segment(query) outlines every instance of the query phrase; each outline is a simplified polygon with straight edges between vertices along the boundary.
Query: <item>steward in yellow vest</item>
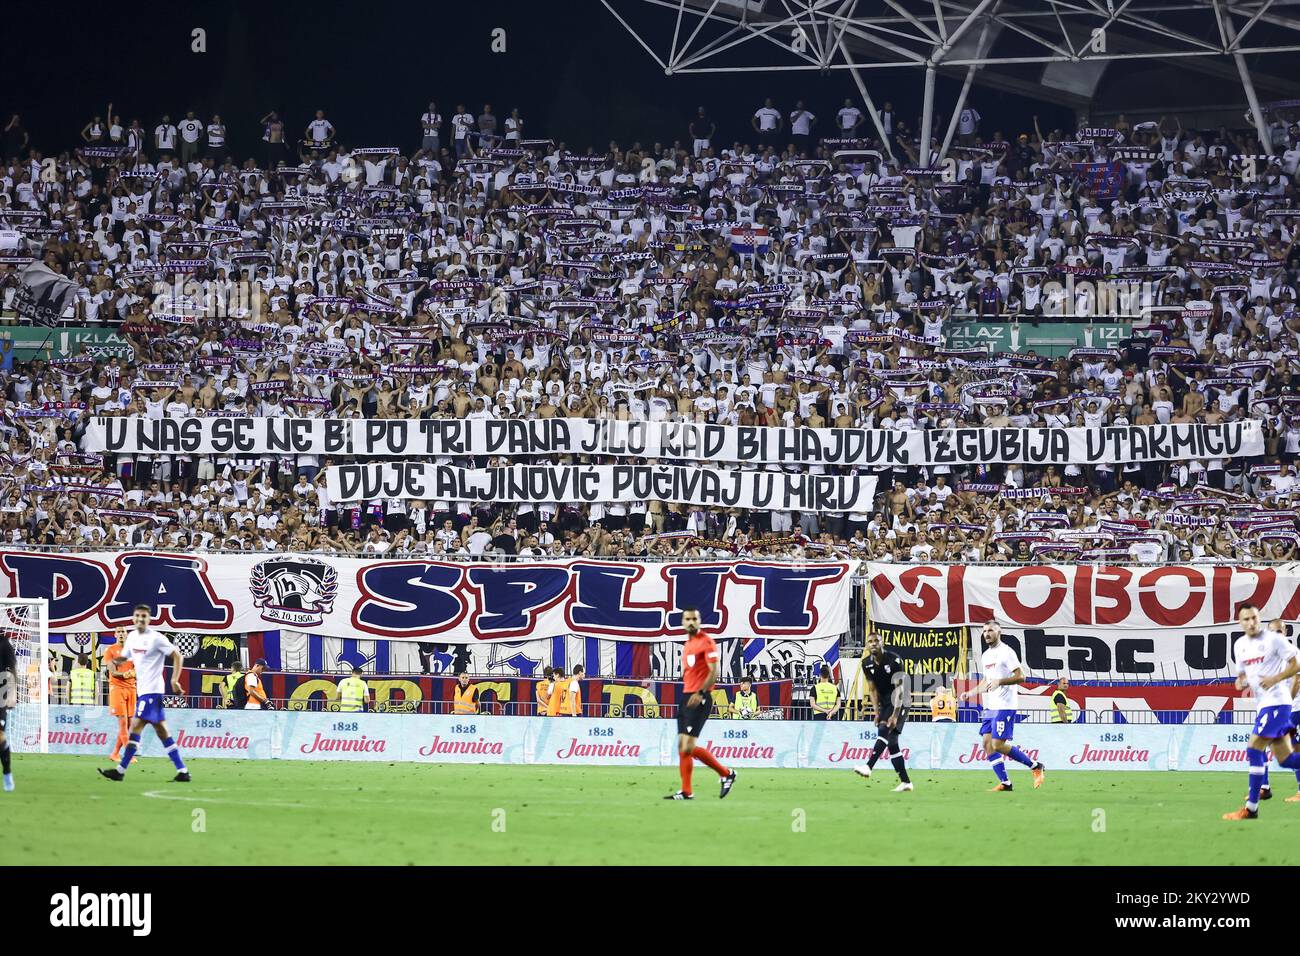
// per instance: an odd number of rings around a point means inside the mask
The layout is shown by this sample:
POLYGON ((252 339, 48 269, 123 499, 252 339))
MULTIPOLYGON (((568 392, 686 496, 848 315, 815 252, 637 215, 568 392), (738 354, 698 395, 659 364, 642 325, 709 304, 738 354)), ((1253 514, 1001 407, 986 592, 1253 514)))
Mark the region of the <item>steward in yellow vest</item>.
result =
POLYGON ((759 712, 759 706, 757 694, 752 690, 752 681, 747 678, 742 680, 733 700, 731 718, 736 719, 748 719, 756 717, 759 712))
POLYGON ((1058 682, 1056 690, 1052 694, 1051 700, 1052 704, 1051 717, 1051 723, 1073 723, 1073 716, 1070 699, 1065 692, 1069 686, 1068 678, 1061 678, 1058 682))
POLYGON ((812 698, 813 720, 829 720, 838 712, 840 703, 839 698, 839 688, 831 679, 831 669, 823 664, 820 674, 820 679, 813 687, 812 698))
POLYGON ((454 690, 454 696, 452 714, 457 715, 472 715, 478 713, 478 708, 476 699, 477 693, 477 685, 470 684, 468 672, 461 671, 457 676, 457 684, 454 690))
POLYGON ((83 654, 78 656, 77 660, 70 673, 71 685, 71 704, 79 706, 91 706, 95 704, 95 673, 90 668, 90 661, 87 655, 83 654))
POLYGON ((232 666, 231 671, 223 680, 222 685, 223 707, 228 708, 238 707, 242 709, 244 701, 237 700, 238 690, 242 685, 244 676, 241 664, 236 661, 232 666))
POLYGON ((351 675, 339 682, 339 692, 340 698, 339 711, 352 713, 365 711, 369 693, 368 685, 362 676, 361 667, 353 667, 351 675))

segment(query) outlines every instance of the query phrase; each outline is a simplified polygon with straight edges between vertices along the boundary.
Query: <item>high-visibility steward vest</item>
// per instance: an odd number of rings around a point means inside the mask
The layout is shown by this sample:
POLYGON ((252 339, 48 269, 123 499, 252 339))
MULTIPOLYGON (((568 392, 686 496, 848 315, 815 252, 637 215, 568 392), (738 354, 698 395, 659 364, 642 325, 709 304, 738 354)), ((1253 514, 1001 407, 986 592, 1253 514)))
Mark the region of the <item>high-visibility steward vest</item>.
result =
POLYGON ((228 704, 233 700, 236 687, 242 680, 244 676, 242 672, 232 672, 225 677, 223 682, 225 702, 228 704))
POLYGON ((581 687, 578 680, 570 678, 565 693, 562 710, 563 715, 582 716, 582 700, 581 687))
POLYGON ((457 683, 454 690, 453 714, 462 715, 471 715, 477 713, 477 707, 475 699, 477 685, 471 683, 462 689, 457 683))
POLYGON ((73 667, 70 674, 71 682, 71 704, 82 706, 92 706, 95 702, 95 676, 93 671, 88 668, 80 667, 73 667))
POLYGON ((265 689, 258 674, 253 671, 247 671, 243 677, 244 687, 246 691, 244 709, 263 709, 262 698, 266 697, 265 689), (258 695, 253 694, 255 689, 258 695))
POLYGON ((955 721, 957 716, 957 709, 955 697, 950 691, 943 690, 935 692, 931 700, 932 721, 955 721))
POLYGON ((553 682, 544 679, 538 681, 535 693, 537 704, 537 715, 542 716, 547 716, 549 702, 553 686, 553 682))
POLYGON ((364 710, 364 705, 368 692, 368 685, 364 679, 352 675, 339 682, 340 701, 339 708, 340 712, 359 712, 364 710))
POLYGON ((752 691, 747 695, 737 690, 734 698, 731 715, 733 719, 747 718, 756 716, 759 709, 757 693, 752 691))
POLYGON ((1052 695, 1051 722, 1056 723, 1073 723, 1073 716, 1070 699, 1062 692, 1058 690, 1052 695), (1063 704, 1065 713, 1063 718, 1057 708, 1058 703, 1063 704))
POLYGON ((563 712, 562 708, 565 696, 565 689, 567 682, 567 678, 552 680, 550 695, 547 705, 547 716, 560 716, 563 712))
POLYGON ((830 707, 834 705, 838 698, 838 686, 834 683, 823 681, 819 681, 815 686, 814 690, 816 703, 827 710, 821 712, 828 712, 830 707))

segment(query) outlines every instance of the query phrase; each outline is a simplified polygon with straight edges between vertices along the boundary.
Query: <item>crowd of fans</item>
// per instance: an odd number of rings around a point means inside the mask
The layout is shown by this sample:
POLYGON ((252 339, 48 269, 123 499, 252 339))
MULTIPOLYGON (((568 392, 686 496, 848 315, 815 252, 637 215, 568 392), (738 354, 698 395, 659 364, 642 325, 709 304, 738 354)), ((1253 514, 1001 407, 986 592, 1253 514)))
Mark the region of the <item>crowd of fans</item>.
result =
POLYGON ((824 555, 903 560, 1234 560, 1296 557, 1300 415, 1295 181, 1300 135, 1283 111, 1271 113, 1269 150, 1246 131, 1185 129, 1173 118, 1081 130, 982 135, 975 110, 962 114, 948 164, 921 164, 919 144, 886 104, 882 130, 848 102, 824 125, 801 103, 787 115, 768 102, 752 116, 753 142, 715 143, 717 127, 702 108, 679 142, 582 149, 534 136, 518 115, 424 112, 418 151, 349 142, 320 111, 298 141, 275 112, 263 117, 265 156, 241 161, 226 154, 223 120, 163 119, 151 134, 109 110, 83 127, 79 148, 48 157, 32 148, 17 116, 5 128, 0 180, 0 320, 11 311, 22 271, 34 257, 77 283, 64 323, 115 328, 129 345, 23 359, 1 350, 0 438, 6 447, 0 530, 9 546, 296 550, 375 555, 824 555), (1267 457, 1083 466, 940 466, 881 472, 874 510, 852 513, 722 510, 653 501, 588 505, 488 505, 451 501, 330 502, 319 457, 103 456, 86 452, 85 423, 90 415, 478 418, 590 417, 818 427, 1081 426, 1261 420, 1267 457), (946 347, 950 327, 967 321, 1115 321, 1134 325, 1116 345, 1051 357, 946 347))

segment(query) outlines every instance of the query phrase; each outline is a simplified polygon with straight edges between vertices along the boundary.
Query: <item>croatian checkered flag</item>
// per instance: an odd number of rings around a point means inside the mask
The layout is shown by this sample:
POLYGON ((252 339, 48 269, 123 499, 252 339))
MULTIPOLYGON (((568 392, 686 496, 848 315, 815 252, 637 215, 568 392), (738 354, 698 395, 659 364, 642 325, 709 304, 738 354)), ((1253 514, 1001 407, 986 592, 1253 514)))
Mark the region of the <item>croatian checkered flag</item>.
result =
POLYGON ((180 652, 183 657, 188 658, 194 657, 199 651, 201 644, 201 639, 198 635, 191 633, 175 633, 171 635, 171 640, 180 652))

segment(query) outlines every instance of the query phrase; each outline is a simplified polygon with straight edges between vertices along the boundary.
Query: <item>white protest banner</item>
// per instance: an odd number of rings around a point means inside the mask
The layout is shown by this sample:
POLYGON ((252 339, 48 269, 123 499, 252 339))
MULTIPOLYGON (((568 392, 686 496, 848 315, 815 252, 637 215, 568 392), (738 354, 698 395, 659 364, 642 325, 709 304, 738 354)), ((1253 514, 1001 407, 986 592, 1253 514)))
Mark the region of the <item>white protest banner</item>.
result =
POLYGON ((650 642, 685 639, 681 629, 682 607, 699 608, 706 631, 716 638, 824 638, 849 630, 850 576, 857 562, 810 561, 799 564, 743 560, 654 563, 576 559, 505 563, 340 558, 291 554, 176 554, 139 551, 57 553, 12 550, 0 552, 0 597, 47 598, 50 629, 61 631, 104 631, 130 622, 135 605, 148 605, 155 627, 210 635, 278 629, 353 639, 389 638, 464 643, 497 640, 517 641, 562 634, 650 642))
POLYGON ((900 468, 939 464, 1099 464, 1256 456, 1266 452, 1259 420, 1211 424, 1036 428, 859 429, 728 426, 683 422, 613 421, 590 419, 358 419, 226 418, 153 419, 138 417, 92 417, 87 427, 85 452, 107 453, 256 455, 261 454, 347 455, 404 458, 578 454, 744 463, 811 464, 900 468))
POLYGON ((625 503, 650 500, 730 508, 823 511, 867 511, 872 508, 877 479, 872 475, 837 476, 750 470, 659 465, 524 465, 484 469, 468 469, 417 462, 374 462, 365 464, 334 466, 326 469, 327 488, 332 501, 411 499, 521 503, 590 503, 594 502, 625 503))

